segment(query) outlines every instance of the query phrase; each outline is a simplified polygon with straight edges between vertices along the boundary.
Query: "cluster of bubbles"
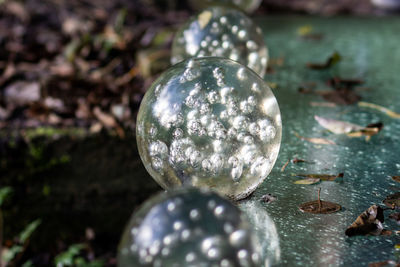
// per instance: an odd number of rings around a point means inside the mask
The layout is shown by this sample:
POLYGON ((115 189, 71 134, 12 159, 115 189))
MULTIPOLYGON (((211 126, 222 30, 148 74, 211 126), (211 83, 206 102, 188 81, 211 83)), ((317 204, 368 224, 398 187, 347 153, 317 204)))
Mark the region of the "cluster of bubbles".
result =
POLYGON ((120 246, 118 261, 120 266, 205 266, 228 267, 235 266, 252 267, 261 266, 263 261, 261 249, 262 245, 252 229, 247 217, 235 206, 228 201, 209 191, 193 189, 175 190, 161 194, 151 199, 134 214, 125 230, 120 246))
MULTIPOLYGON (((181 28, 174 39, 171 62, 175 65, 161 75, 148 90, 139 109, 136 133, 139 153, 147 170, 158 183, 166 189, 182 187, 156 196, 148 200, 133 214, 121 240, 118 257, 118 266, 186 266, 245 267, 268 266, 280 258, 279 241, 274 223, 263 210, 255 212, 256 206, 244 206, 245 212, 256 214, 258 218, 248 217, 229 201, 219 196, 216 192, 234 199, 241 199, 251 194, 270 172, 277 158, 281 140, 281 119, 278 104, 270 89, 261 78, 265 74, 268 58, 268 52, 263 40, 261 29, 240 11, 224 7, 213 7, 205 10, 181 28), (213 192, 203 188, 213 188, 213 192)), ((250 11, 259 5, 260 0, 205 0, 198 2, 216 2, 228 5, 233 4, 250 11)))
POLYGON ((279 149, 281 137, 281 122, 278 104, 271 91, 261 78, 246 67, 228 59, 210 58, 190 59, 174 66, 162 75, 147 92, 140 107, 137 123, 137 136, 139 152, 147 170, 163 187, 168 188, 184 185, 211 187, 223 194, 238 199, 247 196, 266 178, 275 162, 279 149))
POLYGON ((228 58, 237 61, 253 70, 262 77, 265 73, 268 60, 268 51, 263 39, 263 36, 260 28, 254 24, 252 20, 239 10, 217 6, 206 9, 182 26, 178 31, 173 41, 171 63, 175 64, 185 59, 192 57, 199 57, 212 56, 228 58))

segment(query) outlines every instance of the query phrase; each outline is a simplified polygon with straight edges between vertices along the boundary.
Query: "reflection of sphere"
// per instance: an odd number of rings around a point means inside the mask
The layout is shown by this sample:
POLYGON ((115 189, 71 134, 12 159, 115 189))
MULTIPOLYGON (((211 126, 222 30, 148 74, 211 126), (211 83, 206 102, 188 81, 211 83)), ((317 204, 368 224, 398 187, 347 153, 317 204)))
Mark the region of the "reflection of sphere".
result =
POLYGON ((219 7, 212 7, 203 11, 198 15, 182 26, 175 36, 172 48, 172 52, 171 63, 175 64, 187 58, 194 57, 199 57, 212 56, 229 58, 249 67, 262 77, 265 73, 268 59, 268 52, 262 36, 261 29, 253 23, 251 19, 238 10, 219 7))
POLYGON ((246 12, 250 13, 257 9, 261 3, 261 0, 209 0, 190 0, 190 3, 194 8, 199 9, 203 9, 212 5, 218 5, 225 6, 236 7, 246 12))
POLYGON ((273 265, 279 263, 281 254, 279 242, 279 238, 277 230, 274 222, 271 218, 266 211, 264 207, 257 202, 252 200, 244 201, 239 203, 239 207, 248 217, 257 238, 261 246, 261 257, 265 266, 273 265))
POLYGON ((278 155, 281 138, 281 121, 279 107, 273 94, 264 81, 252 71, 236 62, 227 59, 207 57, 190 59, 174 66, 161 75, 148 90, 141 104, 137 121, 137 139, 139 152, 146 168, 153 178, 164 188, 186 185, 212 188, 227 196, 237 199, 243 198, 250 194, 269 174, 278 155))
POLYGON ((119 250, 118 265, 122 267, 133 266, 253 266, 261 266, 260 251, 261 247, 257 240, 245 215, 236 207, 228 201, 209 191, 188 188, 157 195, 146 202, 132 217, 123 235, 119 250))

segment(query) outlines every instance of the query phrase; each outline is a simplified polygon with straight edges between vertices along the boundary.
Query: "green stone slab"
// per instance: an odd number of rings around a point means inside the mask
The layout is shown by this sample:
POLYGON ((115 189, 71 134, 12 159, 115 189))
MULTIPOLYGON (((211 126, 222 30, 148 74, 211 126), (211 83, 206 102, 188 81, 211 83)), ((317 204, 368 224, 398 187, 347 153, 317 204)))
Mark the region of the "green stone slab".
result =
MULTIPOLYGON (((325 81, 332 76, 340 76, 344 78, 362 78, 369 90, 360 91, 363 101, 375 103, 400 112, 400 18, 392 17, 381 18, 353 17, 342 17, 326 18, 299 16, 272 16, 255 20, 263 30, 271 58, 284 57, 284 66, 273 66, 275 73, 266 75, 264 80, 277 84, 277 88, 273 90, 278 100, 282 114, 283 134, 281 150, 276 164, 270 175, 252 196, 252 200, 259 201, 262 195, 270 193, 278 197, 278 200, 269 204, 263 204, 275 222, 279 233, 281 249, 281 266, 366 266, 371 262, 399 259, 393 246, 400 242, 399 236, 353 237, 345 237, 345 230, 361 213, 373 204, 381 204, 387 195, 400 191, 400 185, 391 179, 390 175, 400 175, 400 119, 394 119, 373 109, 363 108, 356 105, 330 107, 311 107, 310 102, 324 101, 320 96, 298 93, 298 87, 305 82, 313 82, 317 84, 316 89, 329 89, 325 81), (384 129, 367 143, 364 138, 349 138, 344 135, 335 135, 322 128, 314 119, 314 115, 347 121, 362 125, 380 121, 385 124, 384 129), (321 189, 321 199, 338 203, 343 207, 342 211, 332 214, 319 215, 303 213, 297 207, 302 203, 316 199, 319 186, 321 189), (294 173, 313 173, 336 174, 344 172, 344 178, 339 182, 322 182, 316 185, 299 185, 292 183, 300 178, 290 175, 294 173), (335 50, 342 55, 342 61, 331 70, 317 71, 306 68, 306 62, 324 62, 335 50), (310 25, 315 33, 323 33, 323 40, 307 40, 300 38, 297 32, 299 27, 310 25), (334 141, 338 145, 317 145, 301 140, 295 136, 294 132, 307 137, 323 137, 334 141), (315 163, 288 164, 284 172, 279 171, 285 162, 296 156, 315 163)), ((396 231, 400 227, 387 217, 391 211, 386 211, 384 228, 396 231)))

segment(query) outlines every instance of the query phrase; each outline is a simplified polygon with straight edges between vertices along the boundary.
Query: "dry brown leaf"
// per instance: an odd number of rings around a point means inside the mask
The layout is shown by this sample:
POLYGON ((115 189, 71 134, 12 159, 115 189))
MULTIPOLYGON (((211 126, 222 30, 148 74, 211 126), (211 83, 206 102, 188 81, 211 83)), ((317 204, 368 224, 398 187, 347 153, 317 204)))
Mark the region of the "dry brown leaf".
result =
POLYGON ((14 83, 13 83, 5 88, 4 91, 4 96, 7 103, 11 103, 20 106, 32 103, 39 100, 41 96, 40 87, 39 83, 37 82, 32 82, 18 81, 14 83))
POLYGON ((394 267, 400 267, 400 264, 395 262, 396 261, 391 260, 388 260, 380 262, 369 263, 368 267, 389 267, 387 266, 394 267))
POLYGON ((400 208, 400 192, 398 192, 387 196, 383 202, 384 204, 390 208, 400 208))
POLYGON ((340 134, 349 133, 355 131, 359 131, 365 128, 362 126, 344 121, 336 120, 322 117, 315 115, 314 117, 317 122, 323 127, 328 130, 336 134, 340 134))
POLYGON ((365 102, 360 102, 357 104, 361 107, 365 107, 374 109, 379 111, 387 115, 392 118, 399 119, 400 119, 400 114, 393 111, 387 108, 376 104, 365 102))
POLYGON ((342 208, 339 204, 327 201, 319 200, 313 200, 315 201, 306 202, 299 206, 299 209, 303 212, 305 212, 317 214, 328 214, 336 212, 340 210, 342 208))
POLYGON ((295 158, 290 161, 295 164, 298 163, 309 162, 303 159, 295 158))
POLYGON ((397 182, 400 182, 400 176, 392 176, 392 179, 397 182))
POLYGON ((307 63, 307 67, 314 70, 321 70, 328 69, 333 66, 340 62, 341 58, 340 54, 338 52, 334 52, 324 63, 307 63))
POLYGON ((295 136, 302 140, 303 140, 316 144, 332 145, 336 145, 337 144, 333 141, 328 139, 322 138, 309 138, 298 135, 300 134, 295 133, 295 136))
POLYGON ((332 108, 337 107, 337 104, 336 104, 332 102, 310 102, 310 105, 314 107, 327 107, 332 108))
POLYGON ((359 215, 355 221, 346 229, 345 233, 347 236, 364 235, 379 235, 382 233, 383 227, 382 223, 384 222, 384 218, 383 209, 377 205, 373 205, 359 215))
POLYGON ((340 178, 344 177, 344 173, 339 173, 338 175, 322 174, 296 174, 293 176, 304 177, 310 179, 319 179, 323 181, 334 181, 338 178, 340 178))
POLYGON ((347 136, 352 137, 359 137, 364 136, 366 137, 366 141, 369 141, 371 137, 371 136, 375 135, 380 132, 383 128, 384 127, 383 123, 379 122, 377 123, 370 124, 358 131, 352 132, 347 134, 347 136))
POLYGON ((305 178, 307 179, 303 179, 295 181, 294 184, 309 185, 315 184, 320 182, 321 180, 317 178, 305 178))
POLYGON ((126 137, 125 136, 125 132, 117 122, 113 116, 102 111, 101 110, 98 106, 93 109, 93 113, 96 117, 104 126, 108 128, 112 128, 116 130, 117 134, 122 138, 126 137))
POLYGON ((320 196, 321 188, 319 188, 318 193, 318 199, 316 200, 304 203, 299 206, 299 209, 303 212, 311 213, 316 214, 328 214, 336 212, 340 210, 341 210, 341 206, 339 204, 327 201, 321 201, 320 196))

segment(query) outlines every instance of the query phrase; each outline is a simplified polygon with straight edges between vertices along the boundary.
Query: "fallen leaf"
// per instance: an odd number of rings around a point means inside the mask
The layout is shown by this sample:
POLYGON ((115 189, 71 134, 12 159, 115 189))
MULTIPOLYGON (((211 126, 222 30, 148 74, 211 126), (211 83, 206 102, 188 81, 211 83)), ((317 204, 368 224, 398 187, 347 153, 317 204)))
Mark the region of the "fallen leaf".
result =
POLYGON ((373 205, 359 215, 355 221, 346 229, 345 233, 347 236, 364 235, 379 235, 382 233, 383 227, 382 223, 384 222, 384 218, 383 209, 377 205, 373 205))
POLYGON ((301 36, 303 36, 307 34, 310 34, 313 30, 312 26, 310 25, 302 25, 304 26, 300 26, 297 30, 297 34, 301 36))
POLYGON ((326 107, 333 108, 337 106, 338 105, 332 102, 310 102, 310 105, 314 107, 326 107))
POLYGON ((78 98, 77 103, 77 108, 75 111, 75 116, 80 119, 86 119, 90 118, 91 115, 90 108, 86 100, 87 99, 82 98, 78 98))
POLYGON ((352 87, 363 84, 364 82, 363 80, 355 78, 345 78, 337 77, 337 76, 328 80, 327 83, 329 85, 336 89, 352 89, 352 87))
POLYGON ((360 96, 354 92, 348 89, 344 88, 345 89, 338 89, 331 91, 326 92, 328 91, 319 92, 320 95, 327 101, 335 103, 341 105, 348 105, 353 104, 357 102, 361 99, 361 96, 360 96))
POLYGON ((299 208, 302 212, 306 212, 316 214, 328 214, 336 212, 340 210, 341 210, 341 206, 339 204, 327 201, 322 201, 320 198, 320 194, 321 188, 319 188, 318 193, 318 199, 313 201, 307 202, 300 205, 299 208))
POLYGON ((140 73, 143 77, 148 78, 167 69, 170 65, 170 51, 167 49, 156 49, 148 48, 150 49, 142 50, 138 51, 136 58, 136 62, 140 73))
POLYGON ((359 131, 365 128, 361 126, 356 124, 355 124, 343 121, 326 118, 315 115, 314 117, 317 122, 323 127, 336 134, 340 134, 349 133, 355 131, 359 131))
POLYGON ((90 132, 90 133, 94 134, 100 132, 102 130, 103 126, 100 122, 96 122, 92 124, 89 130, 90 132))
POLYGON ((365 102, 360 102, 357 104, 361 107, 365 107, 374 109, 379 111, 387 115, 392 118, 399 119, 400 119, 400 114, 393 111, 387 108, 376 104, 365 102))
POLYGON ((7 103, 11 103, 20 106, 26 105, 39 100, 41 95, 40 92, 40 86, 38 82, 32 82, 18 81, 14 83, 13 83, 5 88, 4 91, 4 96, 7 103))
POLYGON ((268 194, 270 193, 266 194, 261 197, 261 201, 265 203, 270 203, 277 200, 277 197, 272 195, 273 194, 268 194))
POLYGON ((366 141, 369 141, 372 136, 375 135, 380 132, 383 128, 383 126, 384 126, 382 122, 377 122, 379 123, 375 123, 367 125, 367 126, 359 131, 352 132, 347 134, 347 136, 352 137, 359 137, 364 136, 366 137, 366 141))
POLYGON ((333 66, 338 63, 341 59, 341 57, 339 53, 338 52, 334 52, 326 61, 325 63, 307 63, 307 67, 314 70, 322 70, 327 69, 333 66))
MULTIPOLYGON (((30 16, 29 12, 24 4, 18 2, 12 1, 8 1, 6 2, 8 3, 4 4, 7 11, 12 14, 19 18, 21 21, 26 22, 29 20, 30 20, 30 16)), ((0 5, 4 3, 5 2, 0 2, 0 5)))
POLYGON ((334 181, 338 178, 340 178, 344 177, 344 173, 339 173, 338 175, 322 174, 295 174, 295 176, 308 178, 309 179, 319 179, 323 181, 334 181))
POLYGON ((290 161, 295 164, 300 163, 307 162, 309 162, 303 159, 295 158, 290 161))
POLYGON ((384 266, 389 267, 387 266, 394 267, 400 267, 400 264, 395 262, 396 261, 391 260, 388 260, 380 262, 369 263, 368 267, 386 267, 384 266))
POLYGON ((305 178, 307 179, 298 180, 294 182, 294 184, 309 185, 315 184, 320 182, 321 180, 317 178, 305 178))
POLYGON ((297 29, 297 33, 300 37, 304 39, 315 40, 320 40, 323 38, 323 34, 319 33, 314 33, 311 25, 305 25, 303 26, 302 26, 297 29))
POLYGON ((119 137, 124 138, 125 136, 125 132, 117 122, 113 116, 102 111, 99 107, 95 107, 93 110, 93 113, 96 117, 105 127, 110 128, 114 128, 119 136, 119 137))
POLYGON ((44 105, 48 108, 54 110, 58 112, 62 112, 65 111, 65 107, 64 103, 61 99, 57 98, 49 97, 49 96, 44 99, 44 105))
POLYGON ((323 138, 309 138, 298 135, 300 134, 294 133, 296 137, 297 137, 302 140, 303 140, 316 144, 332 145, 336 145, 337 144, 333 141, 323 138))
POLYGON ((0 106, 0 120, 6 120, 9 116, 11 112, 10 110, 4 109, 4 108, 0 106))
POLYGON ((327 214, 334 213, 340 210, 342 208, 339 204, 327 201, 319 200, 315 200, 313 201, 307 202, 300 205, 299 209, 303 212, 306 212, 316 214, 327 214))
POLYGON ((390 208, 400 208, 400 192, 397 192, 397 193, 387 196, 383 202, 384 204, 390 208))
POLYGON ((400 176, 392 176, 392 179, 397 182, 400 182, 400 176))

